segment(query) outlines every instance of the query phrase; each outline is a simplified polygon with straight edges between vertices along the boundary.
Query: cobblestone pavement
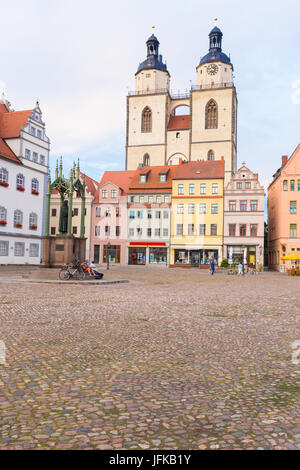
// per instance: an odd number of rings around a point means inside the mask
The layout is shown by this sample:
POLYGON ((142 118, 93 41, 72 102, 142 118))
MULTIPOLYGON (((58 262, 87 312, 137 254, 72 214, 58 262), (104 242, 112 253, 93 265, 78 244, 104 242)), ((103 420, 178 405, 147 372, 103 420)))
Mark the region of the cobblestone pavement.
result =
POLYGON ((275 273, 241 277, 218 274, 214 277, 196 269, 190 270, 134 267, 130 268, 113 268, 107 276, 130 278, 131 283, 105 286, 79 286, 32 284, 0 283, 0 338, 6 345, 6 366, 0 364, 0 449, 296 449, 300 449, 300 405, 299 400, 300 366, 292 362, 292 343, 300 338, 300 280, 275 273))

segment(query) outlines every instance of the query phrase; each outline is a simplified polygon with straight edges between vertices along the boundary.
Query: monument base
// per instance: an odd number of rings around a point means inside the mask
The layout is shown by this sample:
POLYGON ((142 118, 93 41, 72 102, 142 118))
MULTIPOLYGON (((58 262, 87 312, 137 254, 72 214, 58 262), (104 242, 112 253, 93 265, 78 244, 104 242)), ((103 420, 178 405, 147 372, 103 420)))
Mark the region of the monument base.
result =
POLYGON ((52 268, 59 267, 63 266, 64 264, 71 263, 76 259, 80 261, 84 261, 86 254, 86 238, 79 238, 72 236, 43 236, 43 248, 42 263, 44 267, 48 267, 52 268))

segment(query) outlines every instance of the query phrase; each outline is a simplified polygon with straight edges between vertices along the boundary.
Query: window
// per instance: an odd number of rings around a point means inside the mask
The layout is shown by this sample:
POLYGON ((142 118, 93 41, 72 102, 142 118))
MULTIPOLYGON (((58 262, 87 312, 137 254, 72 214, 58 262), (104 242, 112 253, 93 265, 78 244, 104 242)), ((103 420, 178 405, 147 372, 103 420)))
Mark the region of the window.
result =
POLYGON ((138 210, 137 213, 137 218, 142 219, 143 217, 143 211, 138 210))
POLYGON ((177 214, 183 214, 184 212, 184 205, 182 204, 177 204, 177 214))
POLYGON ((96 207, 96 217, 100 217, 101 215, 101 207, 96 207))
POLYGON ((153 203, 155 200, 153 196, 149 196, 149 203, 153 203))
POLYGON ((142 228, 137 228, 137 234, 140 238, 142 235, 142 228))
POLYGON ((253 211, 257 211, 257 201, 250 201, 250 210, 253 211))
POLYGON ((7 219, 7 211, 4 207, 0 207, 0 225, 6 225, 7 219))
POLYGON ((77 233, 77 226, 73 226, 72 229, 73 236, 74 235, 78 234, 77 233))
POLYGON ((145 154, 143 158, 143 166, 147 166, 146 167, 150 166, 150 158, 149 154, 145 154))
POLYGON ((236 188, 238 189, 242 189, 242 184, 243 183, 239 182, 237 183, 236 184, 236 188))
POLYGON ((164 196, 164 201, 165 203, 169 203, 169 196, 164 196))
POLYGON ((294 191, 295 187, 295 180, 290 180, 290 190, 293 191, 294 191))
POLYGON ((163 237, 168 237, 169 233, 169 230, 166 228, 164 228, 163 231, 163 237))
POLYGON ((39 128, 37 131, 37 137, 41 139, 42 137, 42 132, 39 128))
POLYGON ((240 236, 246 236, 246 224, 240 224, 240 236))
POLYGON ((182 184, 178 184, 178 195, 183 195, 184 193, 184 185, 182 184))
POLYGON ((152 132, 152 113, 149 107, 145 107, 142 113, 142 124, 141 128, 142 132, 152 132))
POLYGON ((140 183, 146 183, 146 175, 142 174, 141 176, 140 174, 140 183))
POLYGON ((207 184, 203 183, 201 184, 200 185, 200 193, 202 194, 206 194, 206 185, 207 184))
POLYGON ((129 228, 129 237, 134 237, 134 229, 133 228, 129 228))
POLYGON ((296 201, 290 201, 290 213, 292 214, 296 214, 297 205, 296 201))
POLYGON ((218 185, 217 183, 213 183, 212 186, 212 194, 218 194, 218 185))
POLYGON ((194 235, 194 224, 188 224, 188 235, 190 236, 194 235))
POLYGON ((229 211, 236 211, 236 201, 229 201, 229 211))
POLYGON ((206 214, 206 203, 200 203, 199 208, 199 213, 202 214, 206 214))
POLYGON ((176 235, 183 235, 183 224, 177 224, 176 229, 176 235))
POLYGON ((205 236, 206 234, 206 224, 200 224, 199 227, 199 235, 205 236))
POLYGON ((160 174, 159 177, 159 182, 166 182, 166 174, 160 174))
POLYGON ((31 158, 31 151, 29 149, 25 149, 25 158, 30 160, 31 158))
POLYGON ((105 215, 107 217, 111 217, 111 208, 106 208, 105 215))
POLYGON ((31 243, 30 242, 29 252, 29 256, 32 257, 38 257, 39 255, 39 244, 31 243))
POLYGON ((107 198, 108 194, 108 191, 106 190, 102 190, 102 198, 107 198))
POLYGON ((51 211, 51 215, 52 217, 56 217, 57 213, 57 209, 52 209, 51 211))
POLYGON ((152 219, 152 211, 147 211, 147 217, 148 219, 152 219))
POLYGON ((22 211, 18 210, 15 210, 14 213, 14 226, 19 228, 22 227, 23 221, 23 215, 22 211))
POLYGON ((290 227, 290 238, 297 238, 297 225, 295 224, 291 224, 290 227))
POLYGON ((250 182, 246 182, 245 185, 245 189, 251 189, 251 183, 250 182))
POLYGON ((78 216, 79 215, 79 211, 78 208, 74 208, 73 211, 73 216, 78 216))
POLYGON ((17 256, 23 257, 25 253, 25 243, 19 242, 15 242, 14 249, 14 255, 17 256))
POLYGON ((215 101, 211 100, 207 103, 206 107, 206 111, 205 128, 208 129, 216 129, 218 126, 218 114, 217 105, 215 101))
POLYGON ((130 202, 133 203, 134 203, 135 199, 135 197, 134 196, 130 196, 130 202))
POLYGON ((207 156, 207 160, 213 160, 215 159, 214 152, 211 150, 209 150, 207 156))
POLYGON ((234 224, 229 224, 229 236, 235 236, 236 234, 236 225, 234 224))
POLYGON ((288 190, 288 184, 287 180, 284 180, 283 183, 283 190, 286 191, 288 190))
POLYGON ((30 130, 31 135, 35 136, 36 134, 36 129, 33 127, 31 127, 30 130))
POLYGON ((1 183, 5 186, 8 186, 8 171, 4 168, 0 168, 0 185, 1 183))
POLYGON ((129 217, 130 219, 134 219, 135 217, 135 213, 132 209, 129 213, 129 217))
POLYGON ((29 227, 32 228, 37 228, 38 221, 38 217, 36 213, 30 213, 29 220, 29 227))
POLYGON ((110 226, 105 226, 105 236, 110 236, 110 226))
POLYGON ((8 256, 9 250, 9 242, 7 241, 0 241, 0 256, 8 256))
POLYGON ((188 213, 190 214, 194 214, 195 212, 195 205, 193 204, 188 204, 188 213))
POLYGON ((55 235, 56 233, 56 227, 51 227, 51 235, 55 235))
POLYGON ((140 196, 139 198, 139 202, 142 203, 144 203, 144 196, 140 196))
POLYGON ((298 191, 300 191, 300 179, 299 179, 297 184, 298 188, 298 191))
POLYGON ((217 214, 218 212, 218 203, 213 203, 215 204, 211 204, 211 213, 213 214, 217 214))
POLYGON ((120 217, 121 215, 121 207, 116 207, 116 217, 120 217))
POLYGON ((194 195, 195 193, 195 184, 189 184, 189 193, 190 195, 194 195))
POLYGON ((33 161, 37 163, 38 161, 38 153, 34 152, 33 153, 33 161))
POLYGON ((164 219, 168 219, 169 217, 169 212, 167 211, 163 211, 163 217, 164 219))
POLYGON ((161 211, 156 211, 155 213, 155 217, 156 219, 160 219, 161 217, 161 211))
POLYGON ((18 174, 16 179, 16 183, 17 189, 19 189, 24 190, 25 186, 25 178, 22 174, 18 174))
POLYGON ((111 198, 113 198, 113 199, 117 197, 117 190, 113 189, 115 190, 111 190, 111 198))
POLYGON ((119 237, 120 235, 120 226, 116 226, 116 237, 119 237))
POLYGON ((161 196, 157 196, 157 200, 156 201, 157 203, 161 203, 161 196))
POLYGON ((40 156, 40 163, 43 165, 45 165, 45 156, 41 155, 40 156))
POLYGON ((152 230, 153 229, 149 228, 148 227, 147 232, 148 237, 151 237, 152 235, 152 230))
POLYGON ((101 227, 97 225, 95 227, 95 236, 100 236, 101 232, 101 227))
POLYGON ((155 228, 155 236, 158 237, 160 236, 160 228, 155 228))
POLYGON ((250 236, 255 237, 257 236, 257 224, 251 224, 250 227, 250 236))
POLYGON ((210 232, 211 236, 217 236, 217 224, 211 224, 210 228, 210 232))
POLYGON ((35 178, 33 178, 31 182, 31 189, 33 194, 38 194, 39 192, 39 183, 37 179, 35 178))
POLYGON ((247 201, 243 201, 245 200, 241 201, 240 202, 240 211, 246 211, 247 209, 247 201))

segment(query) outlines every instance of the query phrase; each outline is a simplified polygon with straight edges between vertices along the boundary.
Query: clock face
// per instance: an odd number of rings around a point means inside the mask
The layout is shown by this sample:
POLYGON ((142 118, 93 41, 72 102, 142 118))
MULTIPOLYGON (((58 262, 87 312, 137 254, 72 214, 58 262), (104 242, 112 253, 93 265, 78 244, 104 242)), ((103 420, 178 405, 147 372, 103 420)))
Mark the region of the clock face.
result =
POLYGON ((218 71, 218 66, 215 64, 210 64, 207 68, 207 73, 210 75, 215 75, 218 71))

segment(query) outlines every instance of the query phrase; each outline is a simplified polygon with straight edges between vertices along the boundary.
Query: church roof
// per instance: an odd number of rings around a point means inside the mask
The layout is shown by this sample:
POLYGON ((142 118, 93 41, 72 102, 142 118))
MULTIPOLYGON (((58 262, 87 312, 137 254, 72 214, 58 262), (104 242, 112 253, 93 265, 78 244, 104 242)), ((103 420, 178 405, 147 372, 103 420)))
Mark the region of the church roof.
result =
POLYGON ((138 69, 136 73, 138 73, 143 70, 151 69, 155 69, 164 71, 168 72, 167 67, 167 65, 162 62, 162 60, 161 56, 153 56, 155 55, 147 57, 144 61, 140 63, 138 69))
POLYGON ((218 62, 216 61, 227 63, 231 63, 230 59, 226 54, 221 51, 210 51, 210 52, 205 55, 205 56, 201 58, 200 63, 200 65, 211 62, 218 62))
POLYGON ((169 120, 168 129, 169 131, 178 130, 185 130, 190 128, 190 115, 181 115, 175 116, 171 115, 169 120))
POLYGON ((198 161, 182 162, 178 167, 175 175, 173 180, 188 179, 219 179, 224 178, 224 160, 217 160, 213 161, 198 161))

